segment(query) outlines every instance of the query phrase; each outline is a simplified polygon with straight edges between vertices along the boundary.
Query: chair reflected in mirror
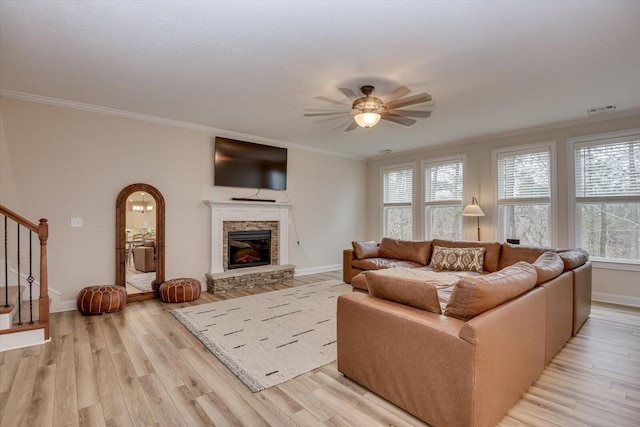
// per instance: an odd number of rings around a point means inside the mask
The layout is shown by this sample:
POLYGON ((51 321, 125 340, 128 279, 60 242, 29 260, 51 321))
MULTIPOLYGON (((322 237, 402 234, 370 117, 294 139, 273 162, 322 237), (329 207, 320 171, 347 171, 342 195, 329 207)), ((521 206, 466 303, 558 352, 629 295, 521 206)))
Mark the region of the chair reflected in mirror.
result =
POLYGON ((156 262, 156 238, 149 235, 143 239, 143 243, 141 245, 134 247, 133 252, 134 267, 137 271, 144 272, 151 272, 155 271, 156 262))

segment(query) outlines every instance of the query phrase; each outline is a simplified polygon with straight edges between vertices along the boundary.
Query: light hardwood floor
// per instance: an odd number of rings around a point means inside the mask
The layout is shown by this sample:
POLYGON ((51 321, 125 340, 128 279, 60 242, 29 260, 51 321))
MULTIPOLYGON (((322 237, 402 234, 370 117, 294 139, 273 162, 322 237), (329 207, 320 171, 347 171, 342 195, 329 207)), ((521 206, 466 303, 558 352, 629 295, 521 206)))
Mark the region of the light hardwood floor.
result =
MULTIPOLYGON (((253 394, 194 337, 174 319, 168 310, 193 304, 166 304, 155 300, 129 304, 119 313, 87 318, 74 311, 52 315, 51 344, 0 353, 0 423, 1 427, 24 426, 205 426, 421 426, 425 424, 341 375, 333 363, 263 392, 253 394)), ((507 414, 499 425, 567 426, 578 425, 611 426, 640 426, 640 310, 594 303, 591 317, 582 329, 549 364, 540 378, 507 414)), ((285 285, 219 295, 204 293, 198 304, 330 279, 341 279, 340 271, 297 278, 285 285)))

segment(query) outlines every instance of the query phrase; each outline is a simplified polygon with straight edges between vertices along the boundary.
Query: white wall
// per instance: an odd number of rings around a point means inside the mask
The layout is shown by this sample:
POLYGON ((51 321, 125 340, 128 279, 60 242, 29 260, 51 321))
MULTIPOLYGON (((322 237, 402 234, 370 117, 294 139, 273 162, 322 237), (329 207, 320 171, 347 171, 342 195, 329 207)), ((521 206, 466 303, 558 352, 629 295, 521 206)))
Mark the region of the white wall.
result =
MULTIPOLYGON (((480 219, 482 240, 497 240, 497 230, 493 225, 496 221, 493 188, 492 149, 556 140, 557 162, 557 240, 554 245, 565 247, 573 246, 569 239, 569 221, 567 161, 568 155, 567 138, 577 137, 640 127, 640 116, 603 121, 551 130, 534 132, 479 142, 460 142, 444 146, 379 158, 369 162, 367 170, 369 219, 366 238, 379 241, 381 234, 381 210, 380 167, 413 162, 418 173, 420 172, 420 161, 459 154, 466 154, 466 165, 464 181, 464 196, 465 204, 470 202, 472 196, 476 196, 486 216, 480 219)), ((594 299, 640 306, 640 271, 627 271, 593 268, 593 285, 594 299)), ((463 218, 463 233, 465 239, 476 240, 476 218, 463 218)), ((422 210, 416 205, 414 211, 414 218, 422 217, 422 210)), ((420 200, 418 193, 413 199, 420 200)), ((414 182, 420 181, 417 174, 414 182)), ((414 238, 421 238, 422 233, 414 238)), ((424 142, 428 141, 427 133, 424 142)))
MULTIPOLYGON (((213 187, 213 134, 114 116, 10 99, 1 99, 0 180, 0 204, 35 222, 42 217, 49 219, 49 286, 60 292, 62 301, 72 301, 80 289, 86 285, 114 283, 115 277, 115 203, 119 192, 127 185, 140 182, 152 185, 162 192, 166 203, 166 278, 188 276, 202 280, 209 267, 210 236, 209 209, 202 200, 219 200, 252 195, 254 190, 213 187), (70 228, 71 217, 83 217, 84 228, 70 228)), ((365 209, 366 162, 294 148, 289 149, 288 192, 264 191, 259 195, 292 202, 300 244, 298 246, 294 226, 290 225, 290 261, 301 272, 341 265, 342 249, 348 247, 354 236, 364 236, 366 223, 361 216, 365 209)))

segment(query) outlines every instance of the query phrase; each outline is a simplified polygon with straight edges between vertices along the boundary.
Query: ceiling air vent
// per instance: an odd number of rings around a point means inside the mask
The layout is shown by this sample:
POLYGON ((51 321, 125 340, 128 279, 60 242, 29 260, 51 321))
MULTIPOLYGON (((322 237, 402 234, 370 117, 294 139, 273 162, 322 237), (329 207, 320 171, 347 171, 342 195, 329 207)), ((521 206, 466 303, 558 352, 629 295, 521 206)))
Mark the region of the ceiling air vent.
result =
POLYGON ((609 105, 607 106, 592 108, 587 110, 589 116, 591 116, 604 113, 611 113, 615 112, 617 106, 613 105, 609 105))

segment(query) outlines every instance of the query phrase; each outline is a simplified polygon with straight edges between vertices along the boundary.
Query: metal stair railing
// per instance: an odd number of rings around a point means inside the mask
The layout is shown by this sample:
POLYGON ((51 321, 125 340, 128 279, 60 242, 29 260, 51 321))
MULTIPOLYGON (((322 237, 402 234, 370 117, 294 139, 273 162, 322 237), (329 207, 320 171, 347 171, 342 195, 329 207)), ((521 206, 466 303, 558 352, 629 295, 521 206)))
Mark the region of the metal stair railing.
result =
POLYGON ((48 223, 47 219, 41 219, 37 225, 1 205, 0 206, 0 213, 3 217, 4 229, 4 295, 0 295, 0 312, 10 312, 13 308, 9 300, 9 254, 14 249, 9 247, 9 229, 14 226, 9 221, 16 224, 16 240, 15 244, 16 256, 18 298, 17 303, 17 322, 7 329, 0 331, 1 334, 40 328, 44 329, 44 337, 46 341, 50 338, 49 315, 48 277, 47 272, 47 255, 48 223), (22 267, 21 232, 24 228, 29 230, 28 239, 29 251, 27 285, 29 289, 29 297, 28 316, 23 314, 22 287, 22 267), (33 285, 35 281, 33 273, 33 243, 34 233, 37 234, 40 243, 39 282, 40 290, 38 300, 38 319, 34 321, 33 292, 33 285))

